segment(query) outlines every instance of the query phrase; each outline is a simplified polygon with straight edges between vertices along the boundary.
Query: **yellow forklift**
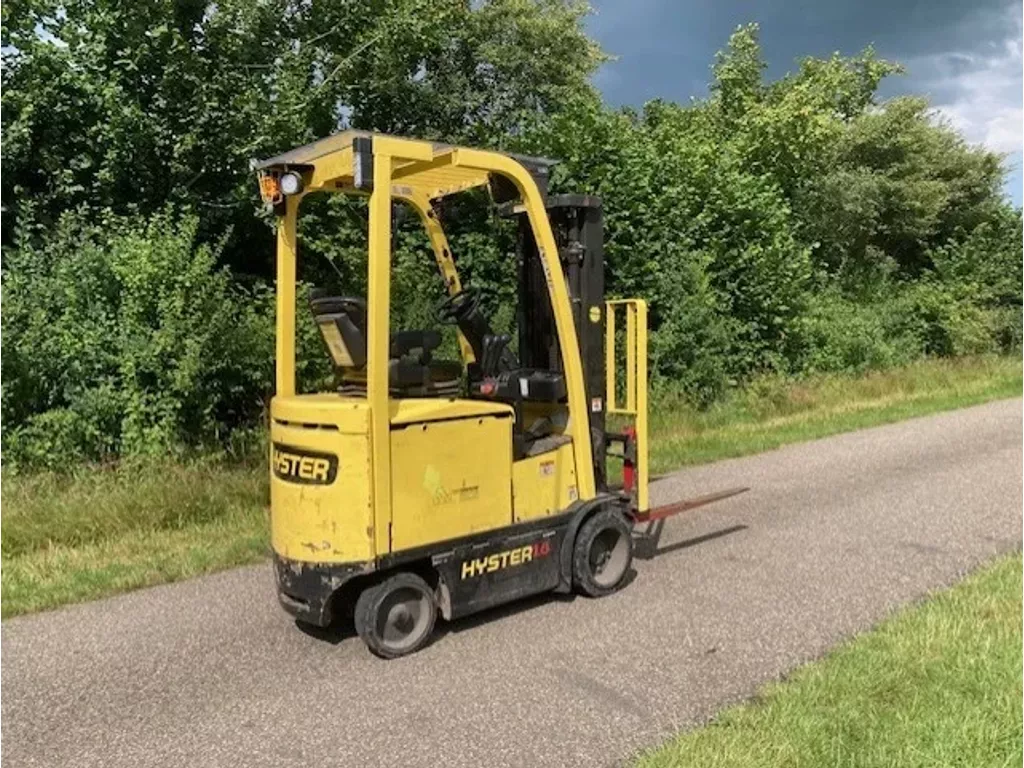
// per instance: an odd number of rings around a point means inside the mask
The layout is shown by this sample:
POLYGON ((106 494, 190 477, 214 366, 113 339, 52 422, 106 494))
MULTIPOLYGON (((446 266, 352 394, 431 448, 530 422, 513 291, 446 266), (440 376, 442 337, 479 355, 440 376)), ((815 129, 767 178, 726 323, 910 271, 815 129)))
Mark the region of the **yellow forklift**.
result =
POLYGON ((271 529, 279 602, 300 621, 324 627, 347 611, 370 651, 387 659, 414 652, 429 641, 438 612, 447 620, 532 594, 556 589, 603 597, 621 588, 632 566, 634 525, 679 511, 676 506, 650 511, 648 501, 646 304, 640 299, 605 301, 600 199, 579 195, 547 195, 548 160, 348 130, 255 164, 262 199, 277 215, 276 294, 276 391, 270 410, 271 529), (309 307, 336 370, 336 390, 302 395, 296 391, 296 221, 303 198, 320 192, 369 196, 367 297, 310 294, 309 307), (480 291, 462 284, 441 223, 439 200, 485 186, 502 213, 518 220, 518 345, 513 352, 509 335, 495 332, 481 308, 480 291), (438 330, 391 330, 389 314, 393 207, 410 206, 422 221, 448 294, 437 307, 439 322, 457 326, 461 361, 437 360, 438 330), (606 458, 611 451, 623 459, 623 483, 609 485, 606 458), (620 425, 615 432, 607 428, 610 413, 620 425))

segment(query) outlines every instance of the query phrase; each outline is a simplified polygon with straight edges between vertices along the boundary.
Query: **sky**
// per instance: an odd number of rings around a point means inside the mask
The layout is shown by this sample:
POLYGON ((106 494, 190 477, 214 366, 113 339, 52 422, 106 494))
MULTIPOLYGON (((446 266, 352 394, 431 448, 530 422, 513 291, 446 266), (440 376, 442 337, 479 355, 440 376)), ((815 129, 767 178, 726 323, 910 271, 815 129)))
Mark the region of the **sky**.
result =
POLYGON ((655 96, 680 102, 707 96, 714 53, 723 48, 731 32, 742 23, 759 22, 768 78, 775 79, 796 68, 796 60, 804 56, 854 55, 871 44, 881 57, 902 62, 907 72, 883 82, 882 98, 908 93, 927 95, 932 105, 971 141, 1007 155, 1009 170, 1005 191, 1018 207, 1022 201, 1022 87, 1022 6, 1018 0, 776 0, 590 0, 595 12, 587 20, 588 31, 615 60, 603 65, 595 76, 595 83, 610 104, 639 106, 655 96))

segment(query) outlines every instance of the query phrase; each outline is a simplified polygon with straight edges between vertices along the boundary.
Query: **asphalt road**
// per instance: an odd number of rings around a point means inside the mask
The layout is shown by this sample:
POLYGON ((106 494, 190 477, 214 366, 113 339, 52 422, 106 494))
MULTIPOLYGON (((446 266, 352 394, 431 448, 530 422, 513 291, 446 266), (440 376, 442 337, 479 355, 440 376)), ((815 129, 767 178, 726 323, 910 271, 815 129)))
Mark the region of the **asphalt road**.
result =
POLYGON ((677 730, 694 724, 932 589, 948 584, 989 558, 1021 547, 1022 405, 1018 399, 872 429, 680 472, 656 484, 653 500, 662 503, 742 484, 751 492, 672 520, 664 528, 655 557, 637 563, 637 578, 623 591, 606 599, 536 599, 455 624, 419 655, 387 663, 372 658, 355 637, 314 637, 299 630, 276 605, 270 568, 266 564, 3 623, 2 628, 2 754, 4 766, 469 766, 612 766, 677 730))

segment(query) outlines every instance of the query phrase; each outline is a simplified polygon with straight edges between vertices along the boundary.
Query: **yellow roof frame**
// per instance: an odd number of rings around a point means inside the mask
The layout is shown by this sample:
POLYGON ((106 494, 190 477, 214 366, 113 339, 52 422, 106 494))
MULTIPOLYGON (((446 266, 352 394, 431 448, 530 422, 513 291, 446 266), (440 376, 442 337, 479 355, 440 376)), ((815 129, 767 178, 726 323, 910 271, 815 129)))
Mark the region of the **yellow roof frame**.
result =
MULTIPOLYGON (((431 201, 487 184, 493 169, 473 167, 459 160, 460 153, 481 151, 469 148, 422 140, 402 138, 371 132, 348 130, 256 163, 252 167, 260 173, 278 174, 293 170, 303 174, 306 192, 358 192, 362 186, 356 176, 356 157, 359 140, 379 143, 384 140, 396 154, 392 155, 392 195, 404 199, 415 197, 431 201)), ((535 171, 541 169, 545 172, 554 163, 549 159, 502 153, 490 153, 513 159, 535 171)))

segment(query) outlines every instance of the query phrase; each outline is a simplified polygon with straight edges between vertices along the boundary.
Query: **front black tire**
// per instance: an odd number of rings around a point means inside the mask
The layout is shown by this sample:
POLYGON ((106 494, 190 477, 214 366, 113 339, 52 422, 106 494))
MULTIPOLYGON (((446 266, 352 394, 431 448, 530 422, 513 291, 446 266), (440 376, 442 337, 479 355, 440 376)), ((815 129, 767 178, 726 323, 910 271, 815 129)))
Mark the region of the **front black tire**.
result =
POLYGON ((611 509, 605 509, 597 512, 584 523, 577 534, 573 551, 572 575, 574 587, 581 593, 591 597, 600 597, 613 593, 621 587, 630 569, 633 555, 633 545, 630 526, 623 515, 611 509))
POLYGON ((379 584, 362 591, 356 603, 354 613, 355 629, 370 651, 381 658, 390 659, 410 654, 422 648, 431 636, 437 616, 437 604, 434 592, 422 578, 412 573, 398 573, 379 584))

